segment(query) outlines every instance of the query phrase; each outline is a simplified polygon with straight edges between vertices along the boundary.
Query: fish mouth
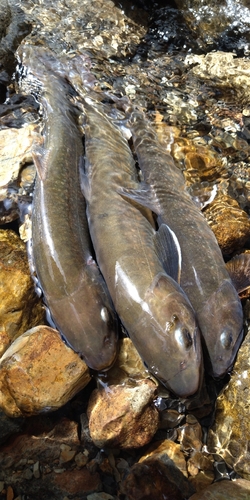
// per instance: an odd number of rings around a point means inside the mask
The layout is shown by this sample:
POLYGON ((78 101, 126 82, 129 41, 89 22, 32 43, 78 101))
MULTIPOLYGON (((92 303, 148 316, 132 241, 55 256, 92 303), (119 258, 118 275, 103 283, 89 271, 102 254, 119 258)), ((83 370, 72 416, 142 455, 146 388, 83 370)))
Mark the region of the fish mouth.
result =
POLYGON ((180 397, 187 397, 192 395, 198 391, 200 384, 201 372, 201 368, 194 363, 192 367, 185 360, 180 363, 180 370, 173 375, 172 377, 167 380, 163 381, 164 385, 165 385, 175 394, 180 397))

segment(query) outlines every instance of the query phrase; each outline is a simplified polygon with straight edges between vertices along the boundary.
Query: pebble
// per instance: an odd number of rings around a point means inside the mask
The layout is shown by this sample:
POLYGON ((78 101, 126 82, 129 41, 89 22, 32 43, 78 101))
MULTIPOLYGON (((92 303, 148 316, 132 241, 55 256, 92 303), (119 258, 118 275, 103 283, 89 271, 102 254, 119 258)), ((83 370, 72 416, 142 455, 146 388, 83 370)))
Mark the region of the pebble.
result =
POLYGON ((9 487, 8 485, 7 490, 6 500, 13 500, 14 498, 14 492, 12 487, 10 485, 9 487))
POLYGON ((76 454, 76 450, 72 450, 71 447, 65 444, 62 444, 60 448, 61 448, 60 461, 60 463, 65 463, 69 462, 74 458, 76 454))
POLYGON ((86 465, 88 462, 89 458, 88 457, 88 453, 86 449, 86 454, 81 452, 75 455, 75 460, 76 464, 78 467, 82 467, 86 465))
POLYGON ((87 496, 87 500, 114 500, 114 498, 113 496, 108 494, 109 493, 101 492, 99 493, 95 493, 88 495, 87 496))
POLYGON ((40 479, 40 466, 39 461, 38 461, 34 463, 33 468, 33 473, 34 477, 38 479, 39 477, 40 479))

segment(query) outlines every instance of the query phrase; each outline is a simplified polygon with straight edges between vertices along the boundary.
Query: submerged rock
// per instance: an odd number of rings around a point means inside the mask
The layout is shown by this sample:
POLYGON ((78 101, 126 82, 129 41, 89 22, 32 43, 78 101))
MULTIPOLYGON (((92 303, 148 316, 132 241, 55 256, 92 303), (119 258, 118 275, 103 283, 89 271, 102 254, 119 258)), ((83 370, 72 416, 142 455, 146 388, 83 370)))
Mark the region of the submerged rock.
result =
POLYGON ((233 481, 225 480, 220 481, 210 485, 203 490, 198 493, 196 493, 189 498, 189 500, 237 500, 247 500, 250 495, 250 482, 243 479, 238 479, 233 481))
POLYGON ((8 348, 11 342, 30 328, 40 323, 43 323, 44 317, 44 309, 41 301, 35 293, 33 281, 31 277, 27 259, 25 244, 20 239, 17 234, 9 230, 0 230, 0 356, 8 348))
POLYGON ((89 383, 91 377, 87 366, 71 348, 67 347, 56 330, 46 326, 39 326, 28 331, 16 339, 0 360, 0 405, 7 415, 14 417, 22 415, 26 416, 48 411, 53 411, 62 406, 89 383))
POLYGON ((206 207, 204 214, 209 224, 215 235, 221 249, 224 254, 231 254, 239 249, 244 247, 245 244, 250 237, 250 220, 246 212, 242 210, 236 200, 227 195, 218 195, 213 202, 206 207))
POLYGON ((194 490, 192 486, 171 459, 166 457, 166 461, 162 461, 154 457, 145 459, 142 463, 135 464, 131 469, 130 472, 121 484, 121 492, 126 495, 126 499, 131 500, 183 500, 190 497, 190 496, 194 490))
POLYGON ((176 3, 180 10, 187 24, 195 36, 200 47, 206 50, 211 50, 217 48, 227 50, 234 50, 240 54, 248 55, 250 50, 250 39, 249 35, 250 21, 249 1, 245 0, 223 0, 219 2, 212 0, 208 0, 204 2, 201 0, 176 0, 176 3))
POLYGON ((27 194, 27 187, 33 186, 35 175, 35 168, 31 166, 25 168, 25 164, 32 163, 32 146, 35 136, 37 137, 35 130, 35 124, 28 124, 21 128, 5 128, 0 131, 1 150, 0 153, 0 223, 10 222, 19 217, 20 210, 18 207, 19 194, 27 194))
POLYGON ((219 396, 216 402, 215 421, 208 435, 208 442, 207 444, 209 452, 216 453, 222 457, 230 467, 231 467, 239 474, 246 479, 250 480, 250 428, 249 413, 250 391, 249 383, 250 373, 250 329, 248 329, 248 333, 240 348, 229 383, 219 396))

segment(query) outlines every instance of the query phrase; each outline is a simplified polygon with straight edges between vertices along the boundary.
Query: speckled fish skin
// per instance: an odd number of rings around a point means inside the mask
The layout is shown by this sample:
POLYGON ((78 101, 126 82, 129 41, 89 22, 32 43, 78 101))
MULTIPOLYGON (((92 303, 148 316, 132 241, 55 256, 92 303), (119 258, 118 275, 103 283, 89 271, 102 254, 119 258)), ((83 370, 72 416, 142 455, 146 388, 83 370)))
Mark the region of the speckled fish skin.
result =
MULTIPOLYGON (((33 204, 32 223, 33 256, 37 275, 54 322, 63 336, 73 349, 80 354, 88 366, 96 370, 106 369, 112 365, 115 359, 117 350, 117 331, 116 318, 105 282, 92 256, 92 246, 87 225, 85 201, 80 188, 79 171, 79 160, 83 152, 81 136, 76 123, 76 112, 66 95, 71 91, 64 78, 59 61, 49 52, 37 47, 24 46, 19 52, 20 58, 37 80, 40 87, 39 91, 45 117, 44 140, 44 149, 40 156, 36 153, 35 160, 39 174, 36 179, 33 204)), ((27 77, 32 81, 32 75, 27 77)))
POLYGON ((201 372, 201 353, 200 338, 193 310, 188 300, 177 283, 165 273, 156 252, 154 242, 155 232, 151 211, 126 200, 119 194, 120 187, 138 187, 137 174, 131 152, 127 142, 122 136, 119 129, 104 115, 102 107, 88 98, 85 102, 86 121, 85 136, 85 190, 87 201, 87 210, 90 230, 99 265, 108 286, 115 308, 139 353, 149 370, 177 395, 186 396, 192 394, 198 389, 201 372))
POLYGON ((133 110, 129 120, 135 149, 145 182, 149 188, 144 185, 144 197, 149 199, 147 206, 151 207, 153 211, 159 215, 159 221, 168 225, 174 232, 180 244, 182 256, 182 265, 180 279, 180 285, 187 295, 196 313, 201 332, 211 361, 211 372, 216 377, 220 377, 230 370, 243 337, 243 315, 241 303, 227 271, 220 248, 214 235, 202 214, 196 206, 185 188, 184 178, 181 172, 175 165, 171 156, 160 144, 154 131, 140 111, 133 110))

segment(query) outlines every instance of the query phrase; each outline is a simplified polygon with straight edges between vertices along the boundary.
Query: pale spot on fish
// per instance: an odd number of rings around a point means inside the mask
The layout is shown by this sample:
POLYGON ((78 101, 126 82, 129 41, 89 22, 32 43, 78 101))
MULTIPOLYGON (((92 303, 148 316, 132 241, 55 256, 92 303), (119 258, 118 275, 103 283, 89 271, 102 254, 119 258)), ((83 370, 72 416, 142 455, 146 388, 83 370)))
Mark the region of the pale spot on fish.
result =
POLYGON ((101 317, 103 321, 107 323, 109 318, 107 308, 105 307, 104 306, 101 310, 101 317))
POLYGON ((150 314, 150 310, 148 304, 140 298, 138 291, 136 287, 130 280, 126 273, 123 270, 118 262, 116 262, 115 271, 115 285, 117 285, 118 281, 120 281, 127 294, 131 297, 131 299, 141 305, 142 309, 146 312, 150 314))

